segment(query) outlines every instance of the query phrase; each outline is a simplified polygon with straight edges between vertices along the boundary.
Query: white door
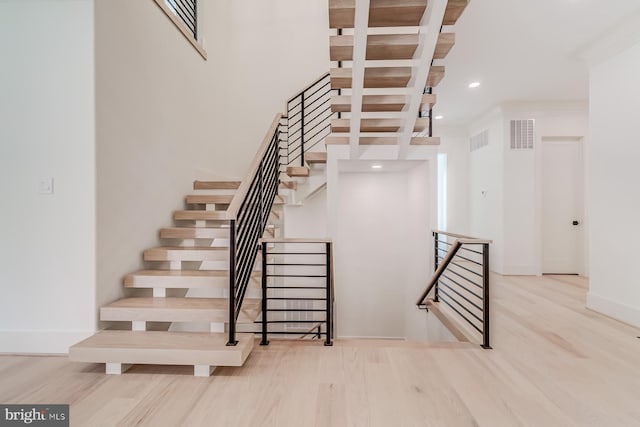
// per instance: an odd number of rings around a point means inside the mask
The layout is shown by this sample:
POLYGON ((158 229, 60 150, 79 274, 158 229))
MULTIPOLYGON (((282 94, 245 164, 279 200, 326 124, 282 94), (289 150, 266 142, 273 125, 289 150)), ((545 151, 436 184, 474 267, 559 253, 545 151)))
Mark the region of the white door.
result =
POLYGON ((578 140, 543 140, 542 211, 542 272, 560 274, 578 274, 582 272, 584 257, 583 223, 584 195, 582 142, 578 140))

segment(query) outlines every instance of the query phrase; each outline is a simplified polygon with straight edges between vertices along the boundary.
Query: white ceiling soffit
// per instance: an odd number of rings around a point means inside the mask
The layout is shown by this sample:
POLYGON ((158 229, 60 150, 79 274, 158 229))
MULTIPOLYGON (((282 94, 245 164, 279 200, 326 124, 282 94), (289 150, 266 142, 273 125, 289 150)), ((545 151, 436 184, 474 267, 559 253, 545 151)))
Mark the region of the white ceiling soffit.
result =
POLYGON ((456 34, 456 44, 442 64, 446 66, 446 75, 437 89, 438 100, 433 115, 444 115, 434 128, 437 136, 437 126, 464 125, 495 106, 510 101, 560 101, 586 99, 588 95, 588 64, 582 59, 591 46, 595 46, 619 26, 636 28, 625 24, 634 15, 640 12, 640 0, 472 0, 453 30, 456 34), (469 89, 468 84, 473 81, 482 82, 479 88, 469 89))

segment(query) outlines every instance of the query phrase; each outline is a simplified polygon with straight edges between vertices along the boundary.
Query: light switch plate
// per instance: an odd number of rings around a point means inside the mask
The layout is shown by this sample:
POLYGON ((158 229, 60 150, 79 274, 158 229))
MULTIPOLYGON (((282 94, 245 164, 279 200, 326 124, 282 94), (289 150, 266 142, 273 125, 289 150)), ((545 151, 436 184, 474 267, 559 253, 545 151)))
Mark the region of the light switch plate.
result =
POLYGON ((54 181, 53 177, 42 177, 39 179, 38 186, 38 190, 39 194, 47 195, 55 193, 54 192, 54 181))

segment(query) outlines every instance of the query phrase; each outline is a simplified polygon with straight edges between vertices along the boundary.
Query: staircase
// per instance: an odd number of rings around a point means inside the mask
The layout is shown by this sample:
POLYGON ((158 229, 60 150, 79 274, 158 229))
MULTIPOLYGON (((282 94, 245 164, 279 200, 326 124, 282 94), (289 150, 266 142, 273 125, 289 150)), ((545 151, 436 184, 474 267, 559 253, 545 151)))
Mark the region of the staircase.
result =
POLYGON ((70 348, 69 355, 71 361, 105 363, 107 374, 120 374, 133 364, 193 365, 195 376, 209 376, 216 366, 242 366, 254 346, 254 333, 235 333, 238 324, 253 324, 261 314, 261 303, 258 240, 263 237, 274 238, 280 221, 278 206, 284 204, 284 197, 277 195, 279 172, 279 114, 274 120, 245 181, 194 181, 194 192, 185 197, 185 209, 173 213, 174 227, 160 229, 159 236, 164 245, 143 251, 143 260, 148 268, 126 275, 123 285, 134 294, 100 308, 100 321, 123 323, 130 330, 103 330, 70 348))
POLYGON ((329 0, 329 26, 338 33, 330 38, 330 59, 339 65, 330 70, 331 88, 340 91, 331 101, 332 111, 349 116, 331 119, 331 135, 326 140, 326 145, 347 145, 351 147, 351 158, 359 158, 363 146, 397 146, 396 159, 406 159, 410 146, 432 146, 440 144, 440 139, 432 136, 431 110, 436 100, 433 90, 444 77, 444 66, 434 63, 445 58, 455 43, 455 34, 442 26, 454 25, 467 5, 467 0, 329 0))

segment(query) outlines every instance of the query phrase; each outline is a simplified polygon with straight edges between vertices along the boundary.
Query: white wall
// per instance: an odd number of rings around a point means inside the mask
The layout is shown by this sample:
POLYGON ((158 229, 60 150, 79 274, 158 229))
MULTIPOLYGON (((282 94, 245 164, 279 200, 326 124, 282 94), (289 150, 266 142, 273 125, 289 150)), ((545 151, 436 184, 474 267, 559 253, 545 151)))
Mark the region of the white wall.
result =
POLYGON ((327 0, 302 2, 291 0, 199 2, 200 33, 208 53, 208 60, 204 61, 153 1, 96 0, 98 239, 98 306, 113 300, 123 294, 121 280, 126 273, 142 268, 142 250, 158 245, 157 232, 160 227, 171 225, 171 212, 182 207, 183 196, 189 193, 193 179, 220 178, 242 178, 275 114, 282 111, 286 100, 328 69, 327 0))
MULTIPOLYGON (((491 269, 501 274, 513 274, 532 275, 541 274, 541 209, 542 139, 550 137, 567 137, 582 138, 587 134, 588 118, 586 101, 570 102, 524 102, 504 104, 473 123, 469 129, 469 135, 473 136, 485 129, 489 129, 489 145, 470 153, 469 159, 470 217, 470 235, 492 240, 491 253, 491 269), (511 150, 509 145, 510 120, 535 119, 535 141, 533 150, 511 150)), ((587 229, 588 220, 582 224, 587 229)))
POLYGON ((484 238, 494 240, 490 250, 490 264, 492 270, 502 274, 504 270, 504 244, 503 240, 504 230, 504 126, 503 114, 500 109, 496 109, 472 124, 469 129, 469 135, 473 136, 485 130, 489 130, 489 141, 488 145, 470 153, 469 171, 470 205, 470 233, 472 237, 484 238))
POLYGON ((466 128, 441 128, 437 127, 437 132, 441 139, 441 144, 439 148, 440 153, 447 154, 447 231, 466 235, 470 233, 470 224, 469 206, 470 198, 469 190, 470 184, 470 161, 469 138, 466 128))
POLYGON ((96 324, 95 289, 95 138, 94 116, 93 0, 5 0, 0 3, 0 196, 0 289, 0 352, 23 352, 64 353, 70 345, 92 333, 96 324), (54 177, 54 194, 38 195, 39 177, 54 177))
MULTIPOLYGON (((508 274, 537 275, 542 273, 541 259, 542 255, 542 196, 541 192, 542 174, 542 141, 547 138, 584 138, 588 131, 588 108, 586 100, 574 102, 532 102, 512 103, 503 106, 505 139, 504 150, 504 261, 503 273, 508 274), (533 150, 511 150, 509 145, 510 120, 535 119, 535 138, 533 150)), ((586 228, 587 221, 582 221, 582 227, 586 228)))
POLYGON ((640 327, 640 289, 637 270, 638 256, 637 243, 640 239, 640 228, 637 221, 640 216, 640 200, 637 186, 640 181, 640 139, 637 128, 638 116, 640 109, 640 88, 637 83, 640 72, 640 42, 626 50, 592 67, 590 73, 590 91, 589 142, 587 146, 587 169, 589 190, 588 207, 590 214, 590 289, 587 302, 588 307, 640 327))

